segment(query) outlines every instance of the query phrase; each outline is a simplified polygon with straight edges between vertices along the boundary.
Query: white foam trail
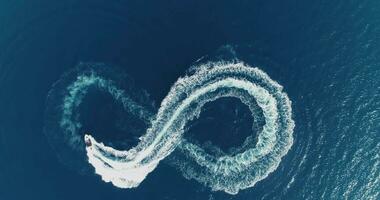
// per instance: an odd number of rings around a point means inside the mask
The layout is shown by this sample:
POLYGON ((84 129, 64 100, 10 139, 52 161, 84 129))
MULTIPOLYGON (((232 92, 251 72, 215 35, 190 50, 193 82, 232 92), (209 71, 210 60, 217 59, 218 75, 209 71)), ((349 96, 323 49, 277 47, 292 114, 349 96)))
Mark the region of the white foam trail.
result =
POLYGON ((85 136, 87 155, 90 163, 94 166, 96 173, 100 175, 104 181, 111 182, 116 186, 122 188, 130 188, 137 187, 158 164, 163 159, 173 152, 177 147, 184 155, 184 162, 175 163, 187 178, 192 178, 210 187, 214 190, 221 190, 231 194, 236 194, 239 190, 251 187, 257 182, 263 179, 276 169, 282 158, 289 150, 293 142, 292 136, 294 125, 291 115, 291 103, 279 84, 269 78, 267 74, 257 68, 250 67, 240 62, 234 63, 227 63, 219 62, 200 66, 193 75, 181 78, 174 84, 169 93, 162 102, 159 110, 150 127, 142 137, 136 146, 128 150, 122 151, 114 149, 98 142, 90 135, 85 136), (258 136, 257 145, 252 145, 243 152, 233 155, 228 155, 217 157, 208 154, 200 147, 181 139, 186 123, 191 120, 198 117, 204 104, 225 96, 229 96, 239 98, 250 107, 256 103, 262 109, 265 124, 258 136), (241 95, 242 90, 247 95, 241 95))
MULTIPOLYGON (((148 94, 142 90, 134 88, 133 80, 115 67, 110 67, 100 63, 80 63, 76 68, 64 74, 53 86, 49 92, 46 103, 45 120, 44 132, 51 146, 55 150, 60 161, 71 169, 83 174, 92 172, 92 166, 88 165, 88 159, 86 154, 85 143, 83 139, 84 132, 86 131, 82 124, 80 111, 86 96, 92 91, 106 93, 113 97, 114 102, 119 103, 123 108, 129 119, 136 120, 132 122, 134 129, 130 131, 130 135, 135 135, 141 131, 135 130, 140 128, 145 131, 154 116, 152 112, 153 108, 153 102, 149 100, 148 94)), ((127 141, 111 141, 115 144, 122 146, 129 145, 127 141)), ((128 123, 125 127, 129 127, 128 123)))
POLYGON ((94 72, 89 73, 91 74, 83 74, 77 77, 76 81, 73 82, 67 89, 70 93, 64 98, 63 103, 62 115, 60 125, 67 134, 66 138, 70 141, 68 142, 73 146, 77 145, 82 139, 78 133, 78 129, 82 126, 80 122, 77 122, 73 113, 78 106, 80 105, 90 86, 95 86, 99 89, 103 90, 107 92, 114 97, 116 101, 122 102, 124 108, 130 113, 136 116, 145 121, 151 120, 150 119, 151 114, 127 96, 124 91, 116 87, 112 82, 112 80, 108 80, 101 77, 94 72))

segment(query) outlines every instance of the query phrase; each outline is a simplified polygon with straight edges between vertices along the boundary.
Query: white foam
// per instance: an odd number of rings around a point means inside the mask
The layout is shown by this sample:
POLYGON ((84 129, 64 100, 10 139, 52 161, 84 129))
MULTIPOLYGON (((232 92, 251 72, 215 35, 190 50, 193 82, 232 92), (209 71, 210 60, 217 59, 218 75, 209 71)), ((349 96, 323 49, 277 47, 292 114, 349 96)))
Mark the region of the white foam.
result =
POLYGON ((221 190, 231 194, 236 194, 239 190, 252 187, 259 181, 263 179, 276 169, 282 158, 289 150, 293 142, 292 132, 294 127, 294 123, 291 117, 291 104, 286 94, 282 91, 282 87, 261 70, 247 66, 241 62, 233 63, 226 63, 220 62, 199 66, 193 75, 181 78, 174 84, 169 93, 162 102, 159 110, 150 127, 142 137, 140 142, 134 147, 128 150, 117 150, 98 142, 90 135, 86 135, 85 139, 89 145, 86 148, 89 161, 94 167, 97 174, 101 176, 104 181, 109 182, 120 188, 130 188, 137 187, 156 166, 159 162, 170 154, 178 147, 179 151, 185 154, 185 160, 176 164, 187 178, 192 178, 210 187, 214 190, 221 190), (259 134, 257 144, 236 155, 228 155, 217 157, 208 154, 200 147, 182 140, 185 125, 188 121, 198 117, 202 106, 206 103, 227 95, 239 98, 249 106, 255 102, 262 109, 265 122, 263 129, 259 134), (251 98, 243 98, 238 91, 245 91, 251 98))

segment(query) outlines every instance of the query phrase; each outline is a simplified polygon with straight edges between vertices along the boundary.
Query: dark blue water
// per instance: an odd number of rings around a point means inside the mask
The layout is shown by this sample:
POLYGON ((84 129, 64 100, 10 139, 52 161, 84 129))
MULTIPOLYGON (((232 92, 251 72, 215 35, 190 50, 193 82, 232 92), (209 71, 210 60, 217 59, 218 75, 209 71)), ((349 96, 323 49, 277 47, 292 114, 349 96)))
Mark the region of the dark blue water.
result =
MULTIPOLYGON (((380 2, 375 0, 353 1, 247 1, 165 1, 133 0, 105 1, 100 0, 64 1, 38 0, 34 1, 11 1, 1 0, 0 6, 0 199, 201 199, 380 199, 380 33, 380 2), (47 94, 55 82, 81 62, 99 62, 118 67, 133 78, 138 88, 144 88, 150 95, 151 100, 159 104, 178 77, 182 76, 197 59, 214 53, 227 45, 232 46, 243 61, 258 66, 282 85, 292 103, 295 124, 294 144, 275 172, 252 187, 232 196, 222 192, 214 192, 195 181, 183 178, 181 173, 163 162, 137 189, 120 189, 102 181, 99 176, 91 174, 83 175, 59 161, 44 132, 47 94)), ((208 136, 194 136, 198 141, 209 140, 227 149, 241 142, 246 133, 232 138, 227 134, 218 135, 218 128, 225 130, 236 130, 234 126, 219 127, 203 120, 211 130, 208 136)), ((211 109, 202 115, 234 122, 233 118, 223 118, 211 109)), ((114 121, 94 117, 100 122, 105 121, 104 127, 96 127, 100 130, 107 130, 114 121)), ((224 102, 216 102, 216 106, 223 106, 224 102)), ((247 111, 242 108, 241 117, 247 111)))

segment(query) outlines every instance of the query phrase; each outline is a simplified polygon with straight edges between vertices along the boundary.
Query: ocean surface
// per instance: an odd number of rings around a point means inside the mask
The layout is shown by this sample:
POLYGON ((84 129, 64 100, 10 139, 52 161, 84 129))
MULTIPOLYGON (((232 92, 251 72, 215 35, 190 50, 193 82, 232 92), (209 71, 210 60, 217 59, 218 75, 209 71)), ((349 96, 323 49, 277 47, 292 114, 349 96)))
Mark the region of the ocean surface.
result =
MULTIPOLYGON (((231 1, 209 0, 174 1, 128 0, 67 0, 63 1, 45 0, 0 0, 0 200, 27 199, 81 199, 188 200, 305 199, 380 199, 380 1, 375 0, 267 1, 251 0, 231 1), (89 133, 98 141, 117 149, 126 149, 136 145, 161 107, 161 103, 179 78, 194 73, 195 68, 203 63, 230 60, 243 62, 264 72, 281 86, 291 102, 291 113, 295 126, 292 132, 293 141, 275 169, 252 186, 235 192, 214 189, 212 177, 205 176, 206 184, 193 177, 186 176, 181 163, 187 160, 178 149, 162 160, 137 188, 123 189, 103 181, 88 161, 83 140, 80 145, 68 146, 61 137, 63 130, 58 118, 62 113, 62 100, 71 84, 90 69, 105 77, 135 99, 149 114, 139 118, 131 116, 115 96, 95 88, 89 89, 80 102, 74 101, 73 105, 81 104, 75 111, 73 119, 81 123, 75 131, 82 136, 89 133)), ((235 98, 225 97, 205 104, 197 119, 189 120, 182 137, 187 141, 197 144, 213 155, 233 154, 249 138, 256 142, 264 122, 260 121, 262 114, 252 115, 247 105, 235 98)), ((233 185, 235 178, 223 183, 233 185)), ((256 176, 250 174, 238 174, 242 177, 256 176)))

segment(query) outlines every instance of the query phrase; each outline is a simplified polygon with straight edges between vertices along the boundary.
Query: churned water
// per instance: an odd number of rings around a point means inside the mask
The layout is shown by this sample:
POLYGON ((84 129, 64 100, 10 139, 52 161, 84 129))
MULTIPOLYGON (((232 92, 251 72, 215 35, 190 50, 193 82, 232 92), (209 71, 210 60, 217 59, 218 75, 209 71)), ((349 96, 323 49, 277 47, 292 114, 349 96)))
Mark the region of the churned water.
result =
POLYGON ((374 0, 354 1, 271 1, 169 1, 130 0, 4 1, 0 2, 0 156, 0 199, 267 199, 380 199, 380 2, 374 0))

